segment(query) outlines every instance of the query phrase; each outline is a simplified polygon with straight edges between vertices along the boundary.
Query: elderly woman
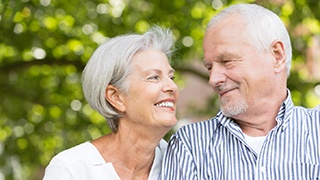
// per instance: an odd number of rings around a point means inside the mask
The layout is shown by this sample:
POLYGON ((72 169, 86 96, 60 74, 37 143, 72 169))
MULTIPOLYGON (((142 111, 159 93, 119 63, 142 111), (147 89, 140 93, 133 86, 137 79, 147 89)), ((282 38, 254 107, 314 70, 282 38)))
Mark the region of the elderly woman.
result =
POLYGON ((112 132, 90 142, 86 142, 64 151, 54 157, 46 169, 44 179, 49 180, 86 179, 90 180, 103 179, 157 179, 160 171, 162 158, 167 143, 161 138, 176 124, 176 105, 178 97, 178 90, 174 80, 174 71, 168 61, 173 44, 171 31, 158 27, 154 27, 142 35, 126 35, 113 38, 109 40, 104 44, 98 47, 88 62, 83 72, 83 89, 86 99, 92 107, 105 117, 112 132))

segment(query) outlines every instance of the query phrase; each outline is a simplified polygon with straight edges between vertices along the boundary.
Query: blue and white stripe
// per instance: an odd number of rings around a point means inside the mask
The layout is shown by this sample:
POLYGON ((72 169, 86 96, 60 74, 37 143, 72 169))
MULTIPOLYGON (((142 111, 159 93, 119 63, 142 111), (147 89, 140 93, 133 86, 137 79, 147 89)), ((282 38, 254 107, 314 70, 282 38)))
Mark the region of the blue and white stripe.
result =
POLYGON ((230 118, 225 117, 220 111, 213 119, 184 126, 171 137, 163 163, 161 177, 165 180, 177 180, 181 179, 190 180, 235 179, 243 180, 264 179, 278 180, 309 179, 320 179, 320 111, 294 106, 288 90, 288 97, 284 102, 277 116, 277 125, 268 134, 259 155, 256 154, 246 143, 240 127, 230 118))

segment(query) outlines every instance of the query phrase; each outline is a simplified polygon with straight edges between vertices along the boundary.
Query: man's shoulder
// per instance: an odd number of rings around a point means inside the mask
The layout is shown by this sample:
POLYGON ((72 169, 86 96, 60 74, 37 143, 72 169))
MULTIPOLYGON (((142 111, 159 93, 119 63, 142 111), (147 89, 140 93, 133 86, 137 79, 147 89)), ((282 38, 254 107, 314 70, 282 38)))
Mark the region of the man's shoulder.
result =
POLYGON ((320 114, 320 110, 319 110, 315 108, 308 108, 300 106, 294 106, 293 111, 293 113, 297 114, 306 115, 312 115, 319 116, 320 114))
POLYGON ((313 108, 314 109, 320 111, 320 103, 319 105, 313 108))
POLYGON ((207 120, 191 123, 183 126, 174 134, 179 137, 181 137, 182 136, 186 138, 198 137, 202 137, 204 138, 208 136, 212 135, 219 125, 220 124, 217 118, 215 117, 212 118, 207 120))
MULTIPOLYGON (((303 122, 312 124, 317 125, 315 124, 319 125, 320 123, 320 111, 316 109, 312 108, 308 108, 300 106, 295 106, 288 112, 287 117, 287 118, 292 119, 303 120, 303 122)), ((293 122, 301 122, 299 121, 290 121, 293 122)))
POLYGON ((201 156, 201 153, 205 151, 213 140, 217 138, 220 139, 216 136, 220 136, 215 132, 219 130, 220 124, 219 118, 214 117, 208 120, 192 123, 181 127, 178 131, 174 133, 169 142, 169 147, 174 148, 178 146, 184 147, 185 148, 193 152, 194 156, 201 156))

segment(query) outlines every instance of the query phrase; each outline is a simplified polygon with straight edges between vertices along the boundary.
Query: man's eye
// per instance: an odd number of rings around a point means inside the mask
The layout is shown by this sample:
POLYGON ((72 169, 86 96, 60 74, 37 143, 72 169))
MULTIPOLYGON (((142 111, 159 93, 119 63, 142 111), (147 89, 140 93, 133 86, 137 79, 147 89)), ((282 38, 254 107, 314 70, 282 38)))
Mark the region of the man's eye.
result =
POLYGON ((212 66, 210 65, 205 65, 205 67, 209 72, 212 68, 212 66))
POLYGON ((174 81, 175 80, 175 76, 171 76, 170 79, 174 81))
POLYGON ((147 79, 154 80, 158 80, 159 78, 159 76, 155 75, 156 76, 152 76, 147 79))
POLYGON ((234 60, 225 60, 221 62, 226 66, 233 66, 234 64, 234 60))

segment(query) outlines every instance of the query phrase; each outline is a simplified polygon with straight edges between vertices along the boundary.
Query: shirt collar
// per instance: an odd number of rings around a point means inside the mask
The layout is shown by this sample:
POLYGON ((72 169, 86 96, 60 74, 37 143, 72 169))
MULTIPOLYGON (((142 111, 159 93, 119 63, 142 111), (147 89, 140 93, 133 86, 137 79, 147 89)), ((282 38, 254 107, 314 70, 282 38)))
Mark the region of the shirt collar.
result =
POLYGON ((282 126, 281 129, 283 131, 287 128, 290 117, 292 113, 292 109, 294 108, 294 105, 292 101, 291 94, 290 90, 288 88, 287 91, 287 97, 282 104, 279 111, 277 116, 276 119, 278 123, 278 127, 282 126))

